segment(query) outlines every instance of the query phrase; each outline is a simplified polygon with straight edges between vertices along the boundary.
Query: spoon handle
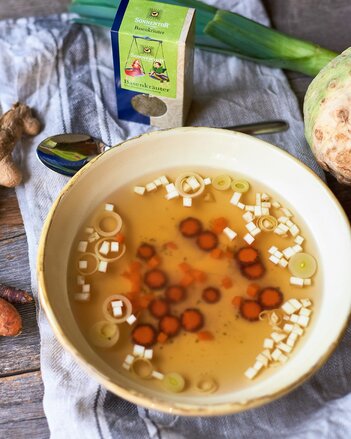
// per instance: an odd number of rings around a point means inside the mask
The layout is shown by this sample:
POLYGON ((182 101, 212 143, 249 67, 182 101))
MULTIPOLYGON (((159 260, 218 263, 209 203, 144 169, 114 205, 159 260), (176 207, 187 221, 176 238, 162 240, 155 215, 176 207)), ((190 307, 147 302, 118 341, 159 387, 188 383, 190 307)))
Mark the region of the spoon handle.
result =
POLYGON ((234 126, 230 127, 223 127, 224 129, 236 131, 247 134, 254 135, 268 134, 286 131, 289 127, 289 125, 286 121, 280 120, 273 120, 271 121, 266 121, 254 123, 239 125, 234 126))

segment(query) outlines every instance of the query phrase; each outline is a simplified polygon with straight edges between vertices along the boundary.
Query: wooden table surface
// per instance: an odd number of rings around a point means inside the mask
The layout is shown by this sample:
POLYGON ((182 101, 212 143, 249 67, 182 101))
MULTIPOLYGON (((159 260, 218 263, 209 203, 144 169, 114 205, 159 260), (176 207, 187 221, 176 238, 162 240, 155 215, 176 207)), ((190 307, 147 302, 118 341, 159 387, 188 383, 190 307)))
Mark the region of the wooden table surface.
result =
MULTIPOLYGON (((30 436, 35 439, 49 437, 49 432, 42 406, 43 388, 40 371, 40 360, 39 356, 40 344, 39 334, 35 314, 35 305, 17 306, 23 318, 24 327, 23 333, 18 338, 0 338, 0 439, 5 438, 18 439, 30 436)), ((314 41, 321 45, 336 51, 341 51, 350 45, 350 36, 351 2, 346 0, 301 0, 263 0, 269 14, 275 27, 290 34, 314 41)), ((0 282, 30 290, 30 273, 28 261, 26 237, 14 190, 0 187, 0 282)), ((49 3, 45 0, 0 0, 0 18, 40 15, 64 11, 69 0, 53 0, 49 3)), ((351 219, 351 189, 338 184, 334 178, 328 177, 328 183, 351 219)), ((289 80, 301 103, 310 79, 300 74, 288 73, 289 80)))

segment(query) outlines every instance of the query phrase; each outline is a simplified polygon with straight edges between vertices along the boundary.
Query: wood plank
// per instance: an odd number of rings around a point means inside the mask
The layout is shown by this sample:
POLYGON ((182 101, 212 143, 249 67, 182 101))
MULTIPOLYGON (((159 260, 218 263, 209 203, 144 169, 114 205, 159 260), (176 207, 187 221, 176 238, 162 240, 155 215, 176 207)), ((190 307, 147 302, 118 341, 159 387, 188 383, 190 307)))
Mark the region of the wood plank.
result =
POLYGON ((0 401, 0 438, 12 438, 21 439, 29 436, 37 439, 49 437, 49 432, 43 409, 42 402, 43 387, 40 372, 34 372, 0 379, 1 396, 0 401))
POLYGON ((1 5, 0 10, 0 19, 9 18, 9 17, 14 18, 32 16, 41 16, 63 12, 67 9, 67 6, 70 2, 70 0, 49 0, 51 1, 43 0, 0 0, 1 5))
POLYGON ((0 242, 5 239, 20 235, 25 233, 22 219, 18 205, 15 190, 2 187, 0 187, 0 242))

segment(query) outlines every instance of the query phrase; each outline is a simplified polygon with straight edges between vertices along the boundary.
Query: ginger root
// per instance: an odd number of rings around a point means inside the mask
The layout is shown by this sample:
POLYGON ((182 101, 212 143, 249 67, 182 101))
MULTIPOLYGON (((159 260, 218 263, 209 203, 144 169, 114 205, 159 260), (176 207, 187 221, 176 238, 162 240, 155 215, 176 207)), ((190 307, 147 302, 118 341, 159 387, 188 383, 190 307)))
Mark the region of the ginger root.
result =
POLYGON ((22 180, 22 173, 14 163, 12 157, 12 152, 16 144, 24 134, 33 136, 38 134, 41 129, 41 125, 38 119, 33 116, 30 107, 18 102, 12 106, 12 108, 0 117, 0 185, 7 187, 16 187, 22 180))
POLYGON ((20 334, 22 330, 22 321, 21 317, 15 307, 5 300, 0 298, 0 336, 16 336, 20 334))

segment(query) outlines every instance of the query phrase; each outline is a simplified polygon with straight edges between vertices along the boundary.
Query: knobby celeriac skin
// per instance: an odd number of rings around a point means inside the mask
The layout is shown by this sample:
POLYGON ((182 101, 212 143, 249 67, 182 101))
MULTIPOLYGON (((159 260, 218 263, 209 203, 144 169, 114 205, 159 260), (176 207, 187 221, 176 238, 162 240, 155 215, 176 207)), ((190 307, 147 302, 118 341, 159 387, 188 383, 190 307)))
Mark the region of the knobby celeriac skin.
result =
MULTIPOLYGON (((114 299, 114 305, 103 305, 110 295, 128 296, 133 305, 131 322, 118 324, 119 338, 114 346, 107 348, 93 347, 96 351, 113 369, 148 388, 169 392, 164 384, 174 379, 174 388, 187 394, 199 394, 201 385, 221 394, 251 385, 250 379, 271 376, 276 368, 266 366, 262 356, 262 370, 253 372, 257 356, 265 349, 275 353, 277 364, 284 363, 289 356, 289 344, 296 350, 300 349, 303 339, 296 341, 302 334, 293 335, 289 333, 282 339, 273 340, 273 347, 269 348, 273 325, 277 326, 276 316, 270 313, 246 319, 241 303, 250 300, 257 301, 259 296, 251 297, 253 283, 258 285, 256 293, 268 287, 276 288, 278 292, 267 291, 261 298, 269 310, 270 302, 282 305, 280 291, 284 300, 313 298, 313 313, 318 312, 322 291, 322 277, 318 270, 312 281, 291 275, 287 262, 296 254, 308 253, 318 259, 317 249, 310 231, 295 211, 279 194, 279 188, 273 189, 264 187, 250 178, 229 174, 220 170, 194 169, 200 181, 199 188, 194 180, 187 180, 183 169, 168 169, 162 175, 146 175, 120 188, 110 195, 104 204, 96 206, 96 212, 81 224, 81 230, 72 246, 67 279, 73 313, 82 332, 88 338, 93 325, 106 319, 106 312, 113 313, 113 306, 119 308, 119 299, 114 299), (110 248, 115 237, 102 239, 98 235, 90 244, 89 239, 94 236, 94 215, 109 215, 105 205, 111 206, 124 222, 119 233, 125 238, 118 251, 125 245, 123 256, 113 262, 107 262, 106 271, 97 269, 92 275, 77 277, 77 252, 79 246, 83 251, 94 252, 98 241, 98 249, 105 251, 104 240, 110 240, 110 248), (257 271, 244 261, 239 263, 235 256, 240 248, 250 245, 258 250, 259 258, 248 262, 263 264, 263 277, 251 278, 257 271), (167 286, 183 284, 186 291, 166 307, 160 302, 153 309, 154 317, 147 308, 152 298, 165 298, 167 286), (133 353, 138 340, 144 343, 149 355, 145 362, 138 361, 137 367, 133 368, 133 359, 145 354, 133 353), (257 226, 263 214, 273 216, 274 231, 267 232, 257 226), (214 233, 218 241, 216 248, 199 247, 199 243, 212 241, 211 234, 202 241, 197 238, 207 231, 214 233), (179 226, 189 217, 197 218, 202 227, 197 230, 196 223, 189 223, 184 230, 179 226), (141 379, 140 374, 149 373, 150 361, 155 373, 150 379, 141 379), (180 180, 185 191, 185 197, 175 195, 180 180), (180 387, 180 377, 168 377, 168 373, 178 373, 186 383, 180 387), (148 296, 152 297, 145 306, 135 303, 148 296), (208 286, 217 289, 219 293, 203 293, 208 286), (198 311, 202 317, 190 314, 183 314, 189 309, 198 311), (86 294, 80 301, 74 300, 75 294, 86 294), (166 274, 165 281, 157 273, 157 269, 166 274), (246 184, 235 185, 236 181, 249 182, 249 191, 246 184), (141 324, 146 326, 140 332, 133 331, 141 324), (145 277, 151 270, 156 270, 155 275, 145 277), (177 318, 166 320, 169 313, 177 318), (148 329, 149 324, 155 329, 156 333, 148 329), (164 330, 172 335, 164 337, 164 330), (242 187, 243 193, 234 192, 242 187), (224 176, 229 176, 229 186, 224 176), (198 190, 200 195, 191 197, 198 190), (194 189, 187 188, 188 182, 194 189), (190 236, 193 229, 196 235, 190 236)), ((300 309, 311 308, 312 304, 297 305, 293 303, 277 313, 281 327, 306 324, 301 333, 308 331, 309 320, 313 321, 310 311, 302 311, 304 319, 299 317, 300 309), (282 321, 283 315, 296 321, 282 321)), ((106 326, 105 331, 116 336, 112 326, 106 326)), ((114 228, 116 223, 112 222, 103 226, 114 228)), ((108 261, 109 253, 103 255, 108 261)), ((124 312, 122 307, 116 313, 124 312)))
POLYGON ((330 62, 314 79, 310 85, 305 96, 304 105, 305 136, 320 165, 326 170, 332 173, 342 183, 351 185, 351 132, 350 128, 351 100, 351 47, 330 62))

